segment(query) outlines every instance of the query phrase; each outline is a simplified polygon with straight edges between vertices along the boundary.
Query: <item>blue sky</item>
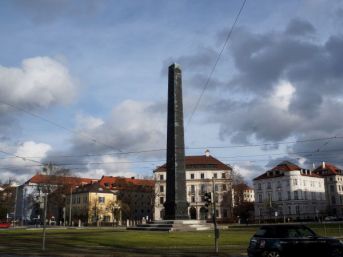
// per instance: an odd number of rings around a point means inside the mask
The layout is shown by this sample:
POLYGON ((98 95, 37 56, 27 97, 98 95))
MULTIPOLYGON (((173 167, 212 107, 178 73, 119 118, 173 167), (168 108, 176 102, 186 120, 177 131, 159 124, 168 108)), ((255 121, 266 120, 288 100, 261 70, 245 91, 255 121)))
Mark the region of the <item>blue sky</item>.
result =
MULTIPOLYGON (((200 147, 187 150, 187 154, 203 154, 207 147, 213 156, 232 165, 249 180, 282 159, 290 159, 307 168, 322 161, 329 161, 339 166, 343 164, 343 154, 336 150, 341 148, 343 132, 340 123, 343 104, 341 86, 343 75, 341 70, 343 42, 341 27, 343 23, 343 5, 338 1, 310 0, 298 1, 247 1, 236 27, 190 123, 189 118, 226 36, 243 1, 97 1, 37 0, 29 1, 16 0, 0 2, 0 49, 0 150, 20 156, 31 157, 40 162, 52 161, 59 164, 75 164, 68 167, 78 176, 98 177, 102 175, 149 176, 157 165, 163 164, 165 151, 155 151, 142 154, 116 155, 112 153, 165 148, 166 134, 167 66, 176 61, 182 66, 187 147, 200 147), (37 114, 66 128, 60 128, 22 111, 37 114), (290 154, 296 152, 313 152, 318 151, 332 151, 330 155, 290 154), (304 143, 280 144, 300 140, 335 138, 304 143), (259 147, 232 147, 232 145, 267 144, 259 147)), ((4 179, 12 177, 25 181, 41 167, 3 153, 0 160, 4 179)))

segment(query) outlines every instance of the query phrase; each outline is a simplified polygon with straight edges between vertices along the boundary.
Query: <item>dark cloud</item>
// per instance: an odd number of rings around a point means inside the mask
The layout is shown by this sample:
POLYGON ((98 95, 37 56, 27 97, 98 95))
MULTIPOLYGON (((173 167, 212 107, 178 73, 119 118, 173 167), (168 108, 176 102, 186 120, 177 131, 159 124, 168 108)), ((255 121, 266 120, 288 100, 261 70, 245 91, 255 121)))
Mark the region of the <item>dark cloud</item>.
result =
POLYGON ((287 27, 285 32, 288 34, 298 36, 307 36, 315 33, 316 31, 313 25, 307 21, 299 19, 295 19, 291 20, 287 27))
POLYGON ((188 70, 186 71, 190 73, 192 72, 202 70, 209 70, 213 65, 217 56, 217 54, 213 49, 209 48, 199 48, 195 54, 188 55, 184 55, 176 58, 172 57, 170 57, 164 60, 162 65, 161 74, 162 76, 166 76, 168 69, 169 66, 173 63, 177 63, 181 66, 183 70, 188 70))

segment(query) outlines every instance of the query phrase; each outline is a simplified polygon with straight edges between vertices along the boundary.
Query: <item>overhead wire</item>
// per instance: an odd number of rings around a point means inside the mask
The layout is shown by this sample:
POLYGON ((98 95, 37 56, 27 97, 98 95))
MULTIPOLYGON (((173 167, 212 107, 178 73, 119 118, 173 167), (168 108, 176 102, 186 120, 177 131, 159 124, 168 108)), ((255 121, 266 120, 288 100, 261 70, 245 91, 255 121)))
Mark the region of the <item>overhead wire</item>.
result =
POLYGON ((217 56, 214 64, 204 85, 200 95, 196 102, 196 103, 192 111, 187 123, 187 127, 189 125, 196 111, 205 92, 215 71, 221 57, 227 45, 232 34, 234 29, 238 22, 238 20, 243 10, 247 0, 243 0, 243 2, 235 18, 230 30, 229 31, 226 37, 223 45, 217 56))

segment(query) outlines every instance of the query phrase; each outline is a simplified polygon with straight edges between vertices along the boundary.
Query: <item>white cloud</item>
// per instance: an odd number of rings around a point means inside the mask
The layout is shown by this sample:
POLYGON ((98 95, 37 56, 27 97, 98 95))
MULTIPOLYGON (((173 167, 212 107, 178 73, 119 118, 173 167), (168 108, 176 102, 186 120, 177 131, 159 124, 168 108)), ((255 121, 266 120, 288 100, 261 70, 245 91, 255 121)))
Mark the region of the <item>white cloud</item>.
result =
POLYGON ((132 171, 133 169, 129 160, 125 158, 123 158, 112 156, 103 156, 95 159, 93 157, 92 160, 88 160, 88 164, 85 170, 87 171, 76 172, 76 175, 83 177, 87 177, 92 178, 99 179, 103 176, 115 176, 134 177, 138 175, 132 171), (100 165, 93 165, 90 163, 103 163, 100 165))
POLYGON ((5 155, 3 160, 1 160, 1 166, 2 174, 8 174, 3 177, 10 177, 22 182, 27 179, 34 175, 35 172, 41 170, 40 162, 46 156, 48 151, 52 149, 50 145, 42 143, 37 143, 33 141, 27 141, 16 147, 3 144, 1 144, 1 149, 9 153, 13 153, 13 156, 5 155), (26 158, 18 158, 20 157, 28 157, 26 158))
POLYGON ((21 67, 8 67, 0 66, 0 100, 1 100, 10 104, 18 105, 46 107, 56 104, 69 104, 75 95, 76 85, 67 68, 61 63, 49 57, 33 57, 35 58, 24 59, 22 62, 21 67))
POLYGON ((292 97, 296 90, 294 86, 289 82, 283 80, 275 87, 274 91, 269 99, 272 105, 285 111, 287 111, 289 106, 291 102, 292 97))

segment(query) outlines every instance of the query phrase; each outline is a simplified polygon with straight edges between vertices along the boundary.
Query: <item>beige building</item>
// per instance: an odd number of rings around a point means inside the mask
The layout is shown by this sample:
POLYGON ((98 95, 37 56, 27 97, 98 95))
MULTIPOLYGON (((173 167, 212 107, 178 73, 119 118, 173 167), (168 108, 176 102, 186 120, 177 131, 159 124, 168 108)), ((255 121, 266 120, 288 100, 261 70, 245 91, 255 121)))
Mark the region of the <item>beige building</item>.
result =
POLYGON ((114 222, 119 217, 114 217, 114 213, 119 210, 119 206, 117 200, 117 195, 110 190, 103 187, 98 183, 93 183, 89 184, 80 186, 73 190, 72 194, 67 197, 66 206, 67 219, 69 219, 70 215, 75 225, 80 219, 82 223, 93 224, 99 222, 114 222))
MULTIPOLYGON (((206 208, 204 198, 204 193, 215 191, 216 211, 216 215, 219 220, 226 220, 230 218, 231 214, 231 205, 232 199, 231 195, 232 181, 232 168, 229 166, 221 162, 209 154, 207 150, 204 156, 185 156, 187 201, 189 204, 189 215, 190 219, 210 219, 210 211, 206 208), (214 181, 214 185, 213 187, 212 181, 214 181)), ((166 164, 165 164, 154 170, 155 188, 155 197, 154 220, 162 220, 164 215, 164 207, 163 205, 166 199, 166 164)))

